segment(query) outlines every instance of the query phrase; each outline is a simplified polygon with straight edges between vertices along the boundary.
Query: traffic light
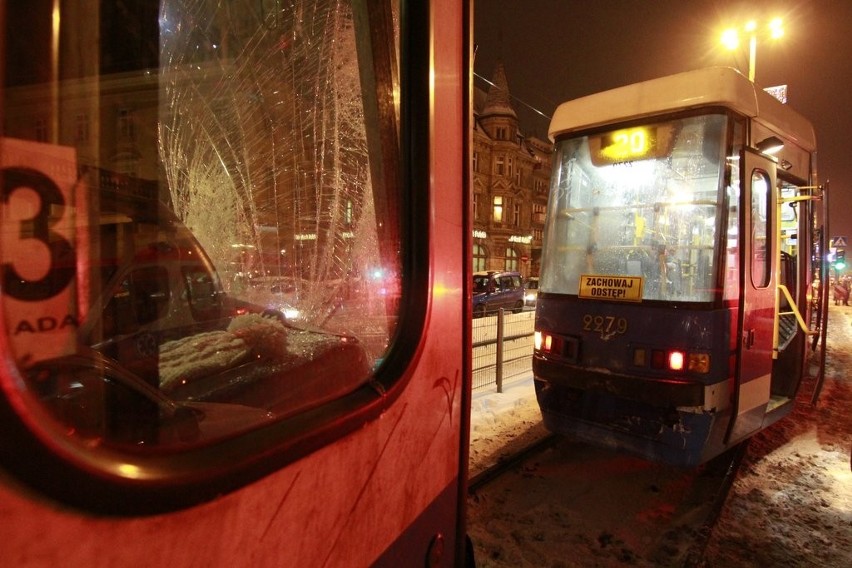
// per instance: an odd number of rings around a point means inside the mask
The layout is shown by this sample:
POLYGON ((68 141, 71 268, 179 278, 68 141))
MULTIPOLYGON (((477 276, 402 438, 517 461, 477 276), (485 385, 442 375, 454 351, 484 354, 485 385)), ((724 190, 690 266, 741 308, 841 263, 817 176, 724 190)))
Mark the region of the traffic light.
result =
POLYGON ((834 268, 837 270, 844 270, 846 266, 845 255, 845 250, 838 250, 835 255, 834 268))

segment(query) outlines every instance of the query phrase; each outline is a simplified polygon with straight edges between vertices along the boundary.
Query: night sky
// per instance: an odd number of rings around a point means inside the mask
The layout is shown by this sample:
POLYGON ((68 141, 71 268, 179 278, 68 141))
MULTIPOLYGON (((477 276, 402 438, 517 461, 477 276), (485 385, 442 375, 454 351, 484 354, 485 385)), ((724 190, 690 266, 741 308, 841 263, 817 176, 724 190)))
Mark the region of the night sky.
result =
MULTIPOLYGON (((549 117, 560 102, 635 82, 703 67, 725 65, 748 72, 747 45, 738 54, 724 49, 719 40, 723 29, 751 18, 765 22, 778 15, 784 19, 785 36, 778 41, 760 39, 757 49, 755 82, 761 86, 788 85, 788 104, 813 123, 817 138, 819 183, 830 180, 830 236, 847 236, 852 242, 852 146, 845 139, 852 123, 852 0, 751 1, 747 2, 715 0, 475 0, 474 10, 475 74, 490 80, 499 61, 503 63, 513 101, 525 133, 545 138, 549 121, 532 111, 529 106, 549 117)), ((489 86, 477 76, 473 84, 483 89, 489 86)))

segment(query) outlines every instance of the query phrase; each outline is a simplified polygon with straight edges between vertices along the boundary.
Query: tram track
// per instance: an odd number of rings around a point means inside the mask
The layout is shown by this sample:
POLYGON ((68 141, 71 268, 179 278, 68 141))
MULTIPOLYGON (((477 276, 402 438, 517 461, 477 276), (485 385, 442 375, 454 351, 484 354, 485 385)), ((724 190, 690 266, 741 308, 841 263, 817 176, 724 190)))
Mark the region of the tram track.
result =
POLYGON ((484 555, 490 559, 489 566, 516 566, 520 558, 528 565, 569 559, 576 564, 617 565, 625 562, 637 566, 680 566, 694 568, 702 565, 703 554, 741 464, 748 444, 742 444, 696 468, 682 468, 654 463, 578 443, 558 435, 548 434, 501 456, 496 462, 470 478, 468 486, 471 534, 478 558, 484 555), (508 533, 510 539, 502 539, 499 553, 489 549, 489 540, 494 538, 494 526, 508 533), (507 545, 518 549, 505 559, 507 545))
POLYGON ((684 568, 699 568, 704 565, 703 557, 713 529, 718 521, 748 449, 750 440, 746 440, 717 457, 709 467, 724 468, 723 477, 699 534, 699 538, 691 548, 683 564, 684 568))
POLYGON ((491 481, 493 481, 520 464, 525 460, 555 445, 560 438, 555 434, 550 433, 542 437, 537 439, 522 448, 518 449, 507 455, 502 456, 493 464, 470 478, 468 484, 468 495, 474 495, 491 481))

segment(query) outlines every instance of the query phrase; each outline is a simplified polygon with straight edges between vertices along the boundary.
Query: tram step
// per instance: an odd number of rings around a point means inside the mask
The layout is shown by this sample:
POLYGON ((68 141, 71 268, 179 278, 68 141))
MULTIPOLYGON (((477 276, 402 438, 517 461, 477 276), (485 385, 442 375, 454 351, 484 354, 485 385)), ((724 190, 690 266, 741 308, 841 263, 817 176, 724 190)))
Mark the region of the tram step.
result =
POLYGON ((786 348, 795 335, 798 327, 797 321, 794 314, 782 314, 779 318, 779 350, 782 350, 786 348))

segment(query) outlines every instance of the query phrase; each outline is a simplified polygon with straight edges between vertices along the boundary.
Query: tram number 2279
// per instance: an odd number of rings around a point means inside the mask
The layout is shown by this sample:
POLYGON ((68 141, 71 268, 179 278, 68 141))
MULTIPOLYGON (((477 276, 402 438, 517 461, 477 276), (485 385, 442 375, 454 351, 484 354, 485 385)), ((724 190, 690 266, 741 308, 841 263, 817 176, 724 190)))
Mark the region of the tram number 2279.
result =
POLYGON ((589 332, 600 333, 602 338, 606 339, 616 334, 624 334, 628 328, 628 323, 625 317, 607 316, 584 314, 582 318, 583 326, 583 330, 589 332))

